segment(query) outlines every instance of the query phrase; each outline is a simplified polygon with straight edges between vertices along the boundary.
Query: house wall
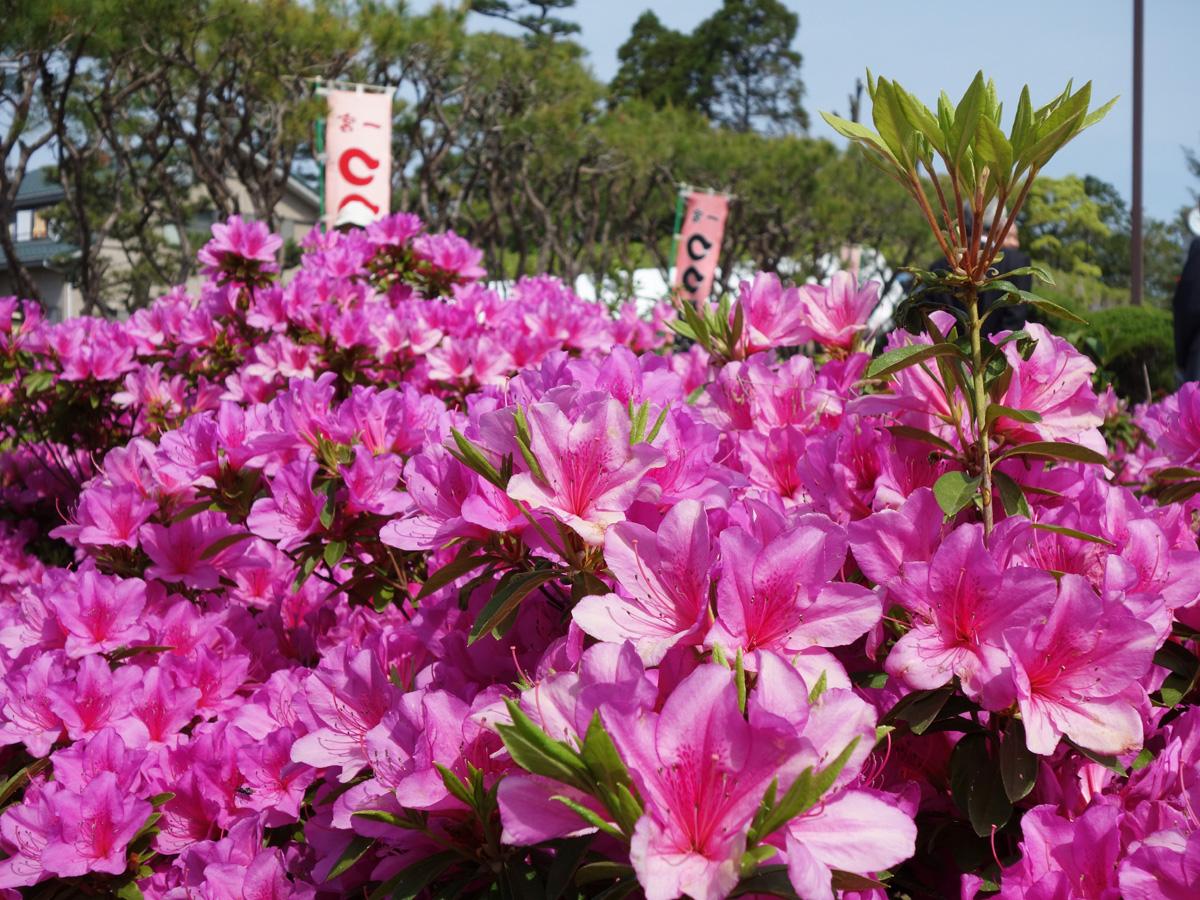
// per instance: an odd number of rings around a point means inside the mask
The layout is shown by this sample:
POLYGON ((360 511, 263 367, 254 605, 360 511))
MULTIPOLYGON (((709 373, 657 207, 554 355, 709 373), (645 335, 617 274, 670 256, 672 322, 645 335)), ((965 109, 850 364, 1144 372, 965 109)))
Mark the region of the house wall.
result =
MULTIPOLYGON (((37 269, 32 272, 34 281, 39 291, 47 318, 56 322, 63 319, 67 301, 68 285, 63 274, 43 269, 37 269)), ((0 296, 9 296, 17 293, 11 275, 5 271, 0 271, 0 296)), ((72 295, 71 300, 76 306, 74 313, 78 313, 78 298, 72 295)))

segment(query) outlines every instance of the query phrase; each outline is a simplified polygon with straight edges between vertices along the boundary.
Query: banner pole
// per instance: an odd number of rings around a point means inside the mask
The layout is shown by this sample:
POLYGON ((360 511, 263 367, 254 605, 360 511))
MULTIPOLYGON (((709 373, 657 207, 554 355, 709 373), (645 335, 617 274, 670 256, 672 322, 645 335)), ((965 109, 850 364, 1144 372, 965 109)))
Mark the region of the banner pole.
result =
POLYGON ((673 267, 677 268, 677 257, 678 245, 685 208, 685 195, 688 187, 679 184, 677 191, 677 198, 671 248, 671 253, 669 259, 669 269, 673 267))
POLYGON ((315 152, 319 170, 319 219, 323 224, 325 217, 325 151, 324 153, 326 120, 324 116, 317 118, 315 125, 315 152))

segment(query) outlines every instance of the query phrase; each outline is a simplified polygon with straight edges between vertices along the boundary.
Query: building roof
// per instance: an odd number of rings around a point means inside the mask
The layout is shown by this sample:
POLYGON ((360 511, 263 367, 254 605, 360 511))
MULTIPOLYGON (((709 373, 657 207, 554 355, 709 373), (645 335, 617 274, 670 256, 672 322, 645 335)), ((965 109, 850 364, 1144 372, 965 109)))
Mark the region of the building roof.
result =
MULTIPOLYGON (((52 264, 57 260, 74 256, 79 252, 77 248, 70 244, 52 239, 39 239, 35 240, 14 242, 17 258, 20 263, 34 268, 45 267, 48 262, 52 264)), ((4 254, 0 252, 0 271, 8 270, 8 264, 4 254)))
POLYGON ((58 203, 65 197, 61 184, 49 177, 49 168, 40 168, 27 171, 18 188, 15 205, 19 209, 34 207, 41 207, 58 203))

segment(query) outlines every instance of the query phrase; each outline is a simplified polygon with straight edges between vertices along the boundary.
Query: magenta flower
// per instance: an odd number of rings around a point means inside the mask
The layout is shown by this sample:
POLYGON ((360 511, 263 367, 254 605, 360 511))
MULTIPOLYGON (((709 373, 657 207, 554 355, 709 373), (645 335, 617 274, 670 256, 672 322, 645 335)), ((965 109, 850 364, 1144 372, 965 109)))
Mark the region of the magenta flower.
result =
POLYGON ((1118 754, 1141 747, 1143 729, 1140 708, 1146 696, 1138 681, 1148 670, 1159 641, 1153 626, 1138 620, 1123 604, 1103 601, 1079 575, 1064 575, 1053 607, 1034 620, 1026 614, 1023 626, 1006 629, 1003 636, 1016 685, 1016 693, 1030 751, 1045 755, 1052 753, 1063 735, 1084 747, 1103 754, 1118 754))
POLYGON ((81 660, 76 680, 72 683, 62 683, 52 686, 49 691, 51 708, 62 720, 70 737, 74 740, 88 737, 112 725, 131 747, 144 745, 146 740, 145 728, 139 720, 128 718, 135 687, 141 683, 142 672, 134 667, 122 667, 113 672, 101 656, 91 655, 81 660))
POLYGON ((423 234, 413 239, 413 248, 416 255, 426 260, 437 268, 453 275, 458 279, 464 281, 477 280, 487 273, 480 265, 484 252, 473 247, 470 242, 450 231, 441 234, 423 234))
POLYGON ((366 229, 367 240, 379 247, 403 247, 423 231, 424 224, 416 214, 399 212, 370 223, 366 229))
POLYGON ((1146 837, 1121 863, 1119 878, 1121 896, 1127 900, 1190 900, 1200 894, 1200 830, 1187 835, 1177 830, 1165 830, 1146 837))
POLYGON ((1120 851, 1119 811, 1112 802, 1101 802, 1091 807, 1080 817, 1072 821, 1057 814, 1053 806, 1038 806, 1028 811, 1022 819, 1022 856, 1019 862, 1003 871, 1001 898, 1005 900, 1020 900, 1024 898, 1117 900, 1121 895, 1117 888, 1117 864, 1120 851))
POLYGON ((758 273, 751 282, 743 281, 739 284, 739 302, 744 318, 742 345, 747 355, 778 347, 799 345, 811 339, 812 335, 805 320, 798 289, 794 287, 784 289, 777 275, 768 273, 758 273))
POLYGON ((615 578, 631 599, 612 594, 586 596, 573 610, 573 618, 586 633, 600 640, 619 643, 630 639, 646 664, 657 664, 671 647, 680 642, 699 643, 709 610, 709 574, 714 558, 705 509, 695 500, 685 500, 673 507, 654 533, 638 523, 624 522, 611 527, 605 537, 605 559, 615 578))
POLYGON ((810 515, 798 518, 792 526, 763 540, 740 527, 728 528, 720 536, 722 574, 717 587, 717 620, 706 639, 706 645, 720 645, 726 651, 761 649, 793 654, 812 647, 835 647, 851 643, 878 622, 882 612, 879 597, 861 585, 833 581, 846 560, 847 540, 842 529, 824 516, 810 515))
POLYGON ((1092 376, 1095 371, 1094 363, 1065 340, 1051 333, 1042 325, 1031 323, 1024 327, 1037 342, 1028 360, 1023 359, 1016 342, 1006 343, 1001 350, 1014 370, 1013 377, 999 403, 1012 409, 1031 410, 1041 415, 1041 422, 1022 423, 1002 417, 998 419, 993 434, 1007 436, 1016 443, 1033 440, 1054 440, 1080 443, 1102 454, 1108 450, 1099 429, 1104 420, 1099 400, 1092 388, 1092 376))
POLYGON ((202 265, 202 271, 219 282, 238 281, 267 273, 277 272, 276 255, 283 243, 282 238, 271 233, 265 223, 245 220, 235 214, 224 223, 213 223, 212 230, 213 238, 198 252, 197 257, 202 265))
POLYGON ((1056 586, 1053 576, 1039 570, 1017 568, 1004 570, 984 545, 981 525, 962 525, 945 539, 928 564, 926 585, 909 585, 901 599, 912 614, 912 627, 894 646, 885 663, 885 671, 913 689, 930 689, 942 686, 958 675, 968 696, 984 698, 989 708, 1001 708, 1012 701, 1008 661, 1004 651, 1003 632, 1007 627, 1043 614, 1053 605, 1056 586))
POLYGON ((41 853, 42 868, 61 877, 79 876, 91 871, 120 874, 127 869, 126 849, 130 841, 146 821, 153 809, 147 801, 131 798, 118 788, 116 776, 110 772, 101 772, 78 794, 66 790, 55 795, 55 807, 61 822, 61 834, 47 844, 41 853))
POLYGON ((338 654, 323 661, 322 666, 305 681, 306 693, 317 727, 294 743, 291 750, 291 760, 318 768, 337 767, 340 781, 349 781, 370 762, 367 747, 367 734, 379 723, 399 692, 390 681, 372 652, 365 649, 356 652, 347 646, 338 654))
POLYGON ((42 652, 28 666, 10 671, 4 679, 3 721, 0 725, 0 745, 23 744, 32 755, 40 757, 48 756, 52 746, 64 731, 63 721, 54 707, 53 690, 67 681, 62 664, 63 653, 59 652, 42 652))
POLYGON ((165 526, 152 524, 144 526, 142 533, 142 545, 153 564, 146 569, 146 576, 170 583, 181 583, 189 587, 203 590, 217 588, 221 574, 234 568, 244 555, 248 541, 240 540, 231 543, 227 542, 239 535, 249 536, 246 532, 230 524, 224 516, 212 511, 205 511, 165 526))
MULTIPOLYGON (((78 529, 75 538, 80 544, 98 546, 122 546, 132 548, 138 546, 138 530, 156 510, 155 504, 144 498, 138 490, 131 486, 112 487, 99 485, 85 492, 75 513, 75 522, 78 529)), ((69 530, 70 526, 54 532, 69 530)))
POLYGON ((854 347, 861 331, 866 328, 868 319, 878 304, 880 287, 879 282, 868 282, 860 288, 853 274, 845 271, 833 273, 828 286, 806 284, 799 288, 798 304, 803 314, 803 320, 813 338, 826 347, 849 351, 854 347))
POLYGON ((696 900, 718 900, 727 896, 739 880, 739 865, 746 846, 746 831, 772 779, 789 784, 798 773, 800 742, 794 734, 747 722, 739 710, 732 671, 720 666, 705 664, 679 683, 659 713, 644 711, 635 716, 605 716, 605 722, 645 801, 645 814, 639 819, 632 840, 629 856, 648 900, 673 900, 686 894, 696 900))
POLYGON ((254 503, 246 523, 250 530, 259 536, 277 542, 280 549, 286 551, 299 545, 309 536, 320 529, 320 515, 324 505, 324 497, 318 496, 313 487, 313 481, 318 469, 317 463, 311 459, 303 462, 298 460, 282 466, 271 483, 271 497, 258 500, 254 503))
POLYGON ((139 579, 118 579, 87 570, 79 576, 75 589, 63 591, 53 596, 55 615, 67 635, 65 649, 70 658, 79 658, 94 653, 104 653, 148 638, 149 633, 141 619, 146 597, 146 585, 139 579))
POLYGON ((22 802, 9 805, 0 816, 0 843, 9 856, 0 863, 0 889, 9 889, 37 884, 52 873, 43 869, 42 855, 48 845, 57 840, 62 826, 59 814, 58 795, 65 792, 58 783, 44 783, 39 779, 32 782, 26 790, 22 802))
POLYGON ((625 518, 625 512, 636 498, 645 472, 662 464, 662 453, 644 442, 630 448, 630 414, 615 400, 598 399, 575 408, 570 416, 554 403, 538 403, 526 410, 532 453, 540 466, 544 479, 528 472, 514 475, 508 483, 509 497, 550 513, 594 546, 602 545, 606 528, 625 518))

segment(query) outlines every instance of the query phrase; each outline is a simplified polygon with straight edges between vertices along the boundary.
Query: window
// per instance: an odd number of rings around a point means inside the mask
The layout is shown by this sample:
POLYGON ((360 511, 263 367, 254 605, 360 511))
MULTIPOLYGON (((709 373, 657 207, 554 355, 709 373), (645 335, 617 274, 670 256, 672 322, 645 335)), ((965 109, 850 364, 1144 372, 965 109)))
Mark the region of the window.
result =
POLYGON ((49 227, 47 218, 39 211, 35 211, 33 214, 32 228, 31 232, 33 240, 40 240, 49 238, 49 227))
POLYGON ((32 239, 33 223, 34 214, 32 210, 18 210, 16 214, 15 233, 15 241, 27 241, 32 239))

